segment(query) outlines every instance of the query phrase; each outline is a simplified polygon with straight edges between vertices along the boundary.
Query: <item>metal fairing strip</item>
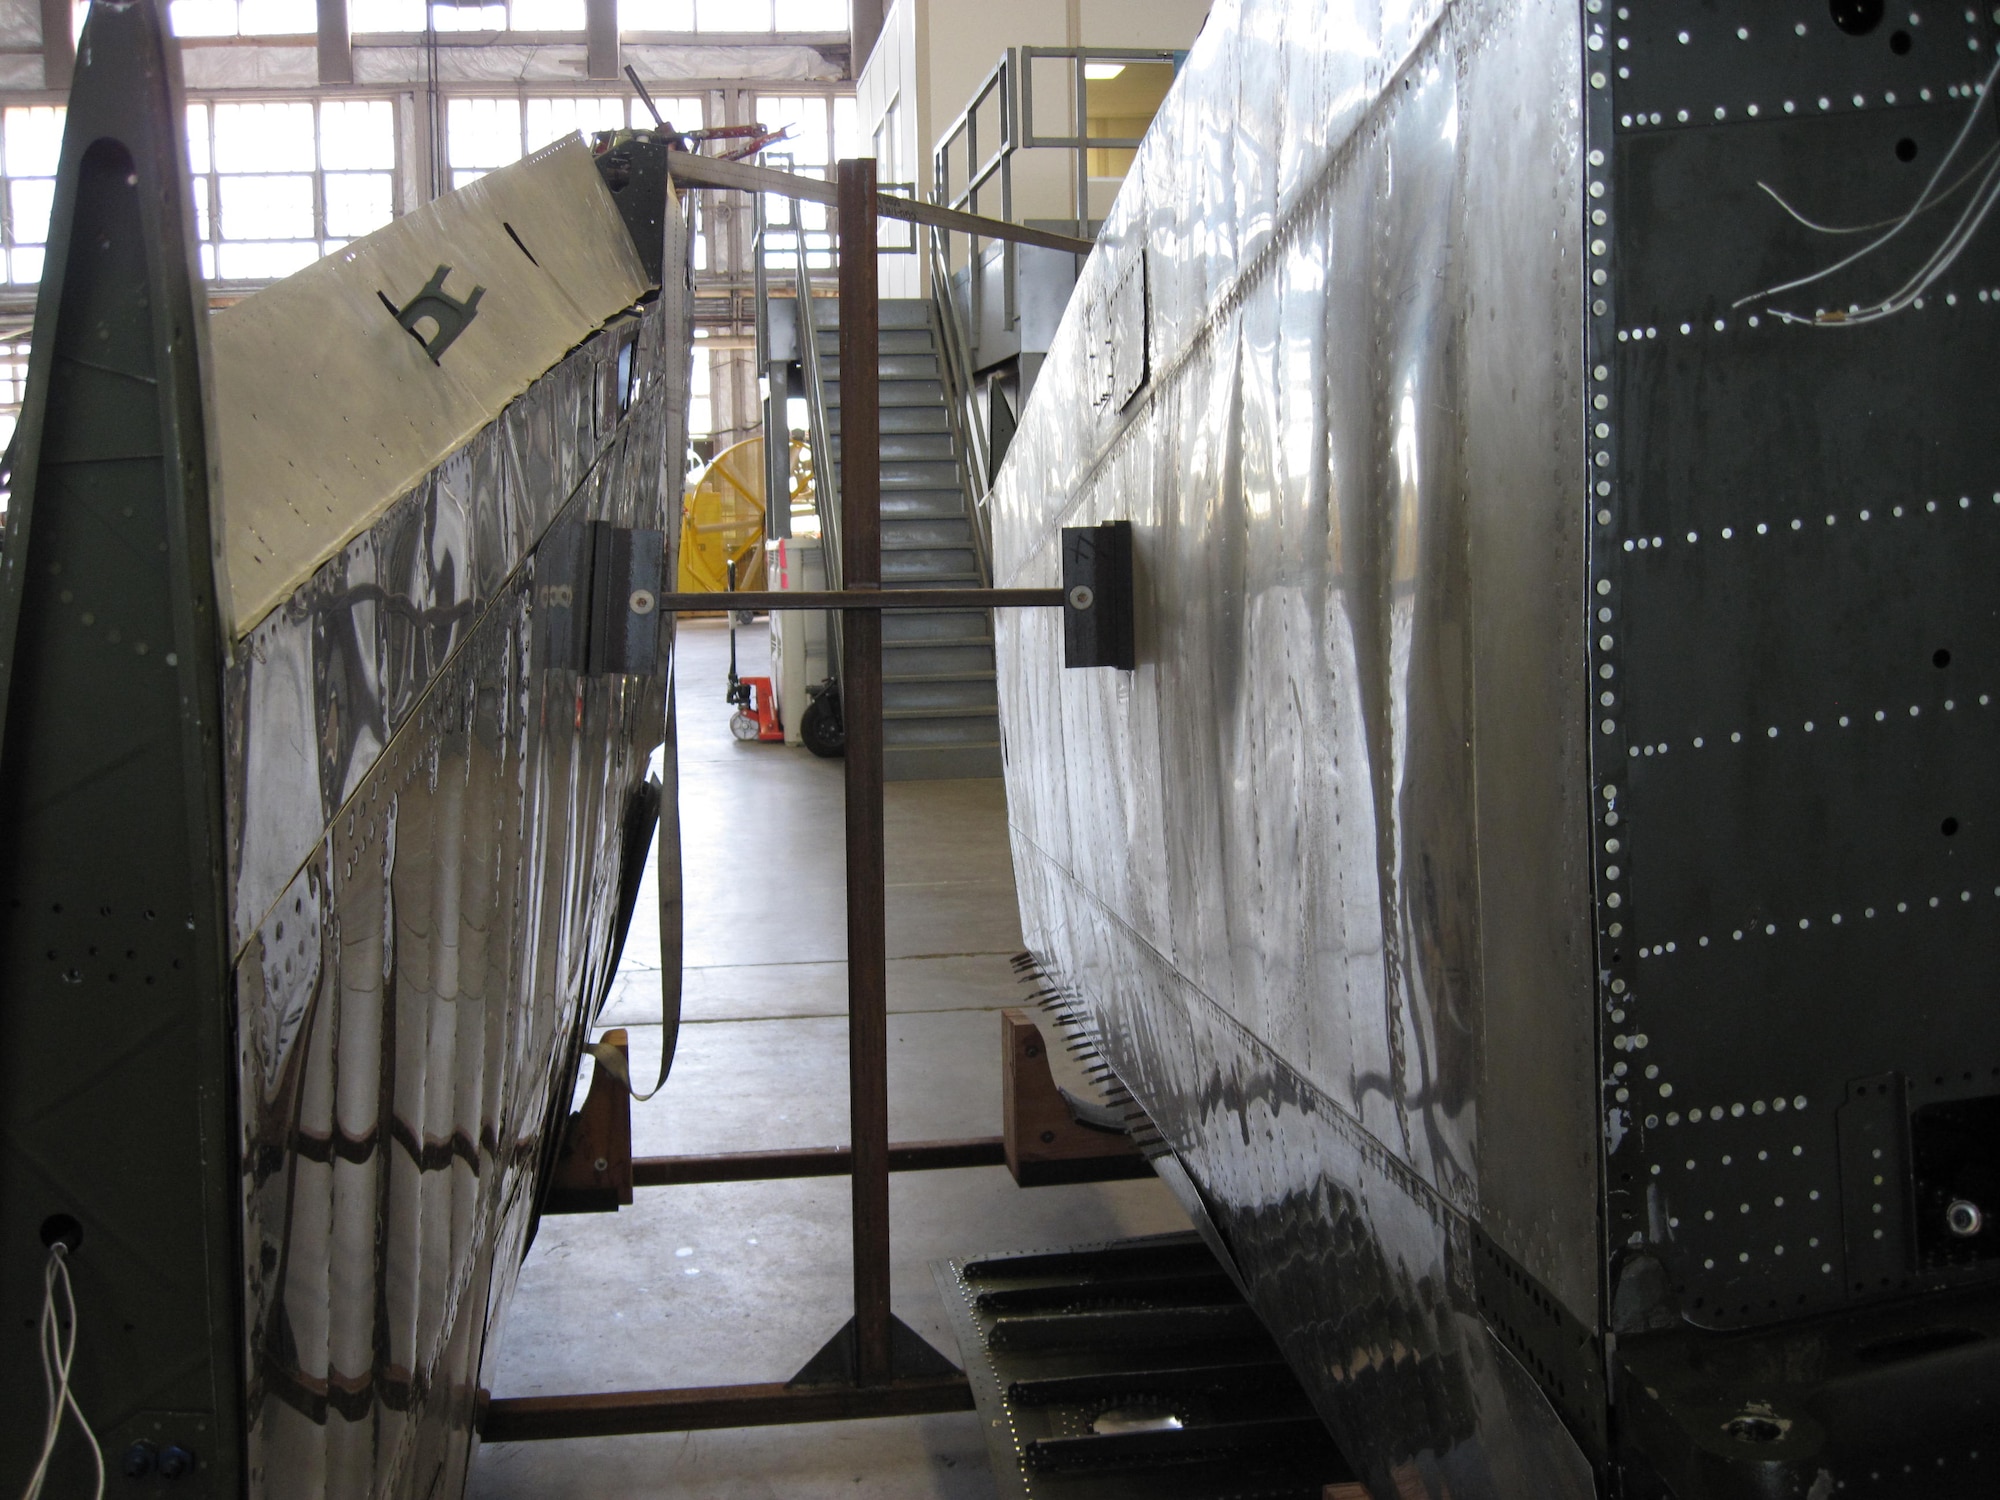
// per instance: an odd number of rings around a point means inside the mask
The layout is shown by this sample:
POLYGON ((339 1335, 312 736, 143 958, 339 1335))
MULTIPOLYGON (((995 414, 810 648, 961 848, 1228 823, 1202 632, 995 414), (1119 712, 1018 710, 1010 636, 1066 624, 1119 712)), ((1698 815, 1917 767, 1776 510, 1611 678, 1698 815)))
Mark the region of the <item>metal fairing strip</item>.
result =
POLYGON ((1179 1156, 1269 1322, 1343 1448, 1381 1495, 1588 1496, 1602 1452, 1599 1213, 1587 875, 1587 771, 1578 608, 1584 575, 1579 370, 1582 282, 1578 13, 1564 3, 1458 4, 1396 11, 1249 0, 1217 7, 1126 180, 1016 437, 994 497, 998 576, 1011 584, 1056 584, 1060 526, 1134 522, 1140 603, 1137 671, 1059 673, 1059 621, 1019 611, 999 620, 1010 817, 1030 946, 1095 1016, 1101 1049, 1179 1156), (1510 1344, 1481 1308, 1498 1266, 1513 1264, 1585 1335, 1510 1344), (1092 373, 1093 328, 1136 329, 1117 289, 1141 284, 1145 353, 1092 373), (1136 368, 1146 384, 1127 402, 1116 371, 1136 368))
POLYGON ((230 683, 238 769, 238 1006, 242 1034, 251 1482, 267 1495, 454 1495, 464 1489, 477 1392, 529 1232, 548 1127, 567 1104, 590 1008, 605 986, 626 802, 664 728, 661 679, 580 673, 554 659, 550 542, 589 520, 660 529, 671 475, 662 457, 682 447, 691 331, 683 287, 670 287, 637 324, 630 409, 619 414, 619 328, 589 341, 331 562, 251 636, 230 683), (267 899, 285 828, 320 828, 308 859, 267 899), (316 747, 287 739, 299 723, 320 727, 316 747))
MULTIPOLYGON (((193 255, 177 66, 159 12, 147 4, 97 4, 85 23, 62 149, 0 565, 0 1244, 0 1483, 16 1487, 35 1468, 47 1395, 31 1334, 43 1306, 45 1243, 66 1221, 76 1237, 69 1261, 80 1325, 71 1390, 114 1464, 137 1437, 184 1445, 198 1462, 181 1487, 191 1497, 241 1492, 241 1384, 228 1021, 223 836, 222 640, 210 528, 211 459, 203 422, 200 282, 193 255)), ((71 1422, 46 1479, 48 1494, 86 1494, 96 1480, 88 1450, 71 1422)))

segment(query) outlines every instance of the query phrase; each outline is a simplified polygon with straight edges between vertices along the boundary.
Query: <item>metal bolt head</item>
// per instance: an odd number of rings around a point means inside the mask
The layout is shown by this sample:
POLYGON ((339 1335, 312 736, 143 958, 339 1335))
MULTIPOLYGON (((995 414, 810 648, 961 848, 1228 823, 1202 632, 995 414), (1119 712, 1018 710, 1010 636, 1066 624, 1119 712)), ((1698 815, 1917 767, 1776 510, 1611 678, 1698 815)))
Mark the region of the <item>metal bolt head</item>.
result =
POLYGON ((192 1473, 196 1467, 196 1457, 192 1451, 177 1443, 168 1445, 159 1455, 158 1470, 161 1477, 168 1480, 175 1480, 192 1473))
POLYGON ((1983 1212, 1977 1204, 1965 1199, 1956 1199, 1949 1204, 1946 1213, 1946 1224, 1951 1234, 1960 1238, 1970 1238, 1978 1236, 1984 1228, 1983 1212))
POLYGON ((594 1170, 599 1173, 607 1172, 608 1168, 608 1159, 599 1156, 594 1162, 594 1170))
POLYGON ((157 1450, 150 1441, 139 1440, 132 1443, 124 1453, 123 1470, 127 1477, 142 1478, 153 1472, 157 1458, 157 1450))
POLYGON ((1041 1133, 1041 1141, 1046 1144, 1053 1143, 1055 1138, 1055 1131, 1049 1130, 1041 1133))
POLYGON ((1080 612, 1091 610, 1094 604, 1094 592, 1088 585, 1077 584, 1068 591, 1067 600, 1070 607, 1080 612))

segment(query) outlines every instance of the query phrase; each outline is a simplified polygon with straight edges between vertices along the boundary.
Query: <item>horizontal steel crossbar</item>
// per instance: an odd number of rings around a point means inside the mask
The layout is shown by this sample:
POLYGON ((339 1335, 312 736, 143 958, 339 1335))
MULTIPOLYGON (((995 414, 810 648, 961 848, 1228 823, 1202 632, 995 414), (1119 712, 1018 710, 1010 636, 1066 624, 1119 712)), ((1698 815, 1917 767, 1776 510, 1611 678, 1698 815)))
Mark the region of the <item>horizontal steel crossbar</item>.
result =
MULTIPOLYGON (((851 1171, 852 1153, 847 1146, 632 1159, 633 1187, 662 1186, 846 1175, 851 1171)), ((889 1171, 932 1170, 1006 1165, 1003 1138, 996 1136, 955 1140, 921 1141, 889 1145, 888 1164, 889 1171)))
POLYGON ((1064 602, 1064 591, 1058 588, 931 588, 905 589, 814 591, 760 591, 667 593, 659 597, 658 608, 672 613, 708 613, 720 610, 922 610, 1060 607, 1064 602))
POLYGON ((479 1424, 482 1442, 495 1443, 759 1426, 929 1414, 973 1409, 974 1403, 966 1376, 953 1374, 866 1385, 789 1385, 777 1383, 495 1399, 487 1404, 479 1424))
MULTIPOLYGON (((768 193, 832 205, 836 203, 836 186, 831 182, 787 172, 683 152, 669 153, 669 172, 684 185, 768 193)), ((877 193, 876 206, 878 216, 976 235, 982 238, 1009 241, 1087 255, 1094 247, 1094 241, 975 215, 897 195, 877 193)))

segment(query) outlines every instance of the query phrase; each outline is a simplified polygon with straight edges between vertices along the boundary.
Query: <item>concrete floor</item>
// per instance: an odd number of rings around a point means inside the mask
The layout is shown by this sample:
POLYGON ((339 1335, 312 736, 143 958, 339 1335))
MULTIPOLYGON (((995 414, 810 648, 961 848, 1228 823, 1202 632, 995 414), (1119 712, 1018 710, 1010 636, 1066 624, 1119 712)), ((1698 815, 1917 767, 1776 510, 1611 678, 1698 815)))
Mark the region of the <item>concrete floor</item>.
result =
MULTIPOLYGON (((679 653, 681 803, 687 888, 685 1018, 670 1084, 633 1110, 634 1152, 644 1155, 841 1144, 847 1139, 841 765, 792 748, 734 742, 722 693, 729 648, 721 622, 684 623, 679 653)), ((496 1396, 786 1380, 851 1312, 847 1181, 828 1179, 642 1190, 629 1210, 544 1220, 499 1339, 496 1396)), ((1001 1128, 999 1010, 1024 998, 1008 961, 1021 947, 1001 781, 891 783, 886 795, 892 1140, 991 1135, 1001 1128)), ((476 1457, 473 1500, 659 1497, 985 1497, 995 1493, 978 1418, 969 1413, 800 1427, 487 1446, 476 1457)), ((1037 1248, 1186 1228, 1185 1216, 1157 1180, 1018 1190, 1004 1168, 897 1174, 891 1179, 895 1312, 957 1362, 927 1265, 935 1258, 1037 1248)), ((649 882, 603 1022, 631 1030, 634 1075, 649 1081, 659 1059, 657 905, 649 882)), ((767 648, 762 624, 738 632, 744 670, 763 671, 767 648)))

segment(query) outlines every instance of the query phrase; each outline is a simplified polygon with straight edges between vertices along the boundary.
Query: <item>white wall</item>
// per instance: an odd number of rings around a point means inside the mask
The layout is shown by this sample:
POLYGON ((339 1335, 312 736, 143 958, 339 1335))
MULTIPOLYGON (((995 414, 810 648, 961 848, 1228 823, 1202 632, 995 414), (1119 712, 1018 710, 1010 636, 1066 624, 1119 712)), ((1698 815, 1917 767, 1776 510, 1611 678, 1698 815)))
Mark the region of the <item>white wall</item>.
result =
MULTIPOLYGON (((913 180, 929 194, 933 149, 1010 46, 1130 46, 1185 50, 1206 20, 1210 0, 892 0, 876 48, 859 75, 857 94, 864 136, 882 129, 881 172, 886 180, 913 180)), ((1015 161, 1015 217, 1066 217, 1074 195, 1073 167, 1059 152, 1036 152, 1015 161)), ((884 257, 881 274, 884 295, 911 296, 922 292, 921 268, 909 257, 884 257)))

